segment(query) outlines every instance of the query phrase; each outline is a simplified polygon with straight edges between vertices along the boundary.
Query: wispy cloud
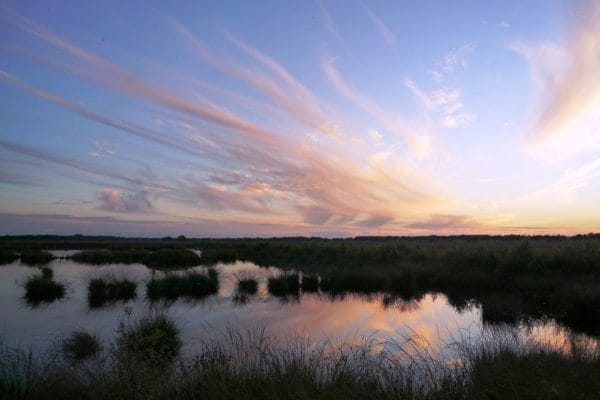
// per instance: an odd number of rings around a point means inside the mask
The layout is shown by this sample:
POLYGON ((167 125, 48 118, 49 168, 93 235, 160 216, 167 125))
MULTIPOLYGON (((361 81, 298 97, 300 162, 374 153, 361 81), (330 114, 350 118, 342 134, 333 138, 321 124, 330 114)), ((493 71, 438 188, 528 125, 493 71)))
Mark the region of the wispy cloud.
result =
POLYGON ((444 82, 448 77, 455 73, 465 69, 469 66, 469 60, 468 56, 474 51, 475 47, 472 43, 467 42, 462 44, 457 47, 452 49, 442 57, 442 59, 435 64, 435 66, 427 71, 434 81, 438 83, 444 82))
MULTIPOLYGON (((566 142, 560 140, 562 136, 573 136, 572 140, 589 145, 590 136, 599 136, 593 126, 600 121, 600 69, 600 3, 592 1, 582 2, 585 6, 573 21, 572 31, 564 44, 557 43, 532 44, 521 42, 512 44, 510 48, 524 56, 530 62, 532 78, 538 90, 538 111, 532 134, 534 139, 542 143, 557 141, 557 149, 565 146, 566 142)), ((571 153, 584 149, 581 145, 579 149, 572 149, 571 153)), ((598 140, 593 141, 598 145, 598 140)))
POLYGON ((395 35, 391 29, 369 8, 363 4, 363 6, 369 18, 375 25, 386 42, 391 48, 395 48, 397 40, 395 35))
POLYGON ((115 152, 112 148, 106 141, 102 140, 92 140, 91 143, 93 147, 93 150, 88 154, 92 157, 101 157, 110 156, 115 154, 115 152))
MULTIPOLYGON (((95 147, 87 161, 62 156, 13 142, 0 141, 0 147, 8 151, 55 166, 68 176, 78 180, 85 174, 87 182, 100 187, 99 208, 107 212, 160 215, 162 207, 187 207, 208 212, 217 218, 222 213, 271 221, 278 219, 295 226, 342 226, 347 229, 376 227, 406 218, 407 205, 422 207, 444 200, 431 188, 425 172, 419 173, 400 167, 402 160, 377 157, 354 144, 339 125, 326 104, 287 69, 272 58, 227 32, 222 32, 232 48, 251 60, 251 65, 245 65, 211 48, 176 21, 169 22, 197 59, 261 94, 274 108, 281 109, 295 123, 282 130, 273 129, 272 125, 262 125, 212 100, 183 91, 162 87, 84 49, 22 16, 15 16, 14 23, 22 30, 62 53, 55 58, 33 60, 73 77, 95 84, 101 89, 118 92, 158 107, 162 114, 150 127, 137 124, 116 115, 104 115, 77 101, 48 92, 4 71, 0 71, 0 79, 85 119, 131 136, 177 151, 168 155, 172 158, 183 157, 179 164, 194 163, 194 170, 178 167, 167 176, 131 175, 130 169, 119 170, 114 163, 124 160, 125 155, 115 153, 105 141, 93 142, 95 147), (160 195, 160 204, 154 201, 160 195)), ((374 117, 385 129, 401 138, 410 157, 420 158, 429 151, 427 136, 394 114, 386 112, 376 103, 346 83, 330 60, 323 65, 327 75, 340 92, 374 117)), ((374 145, 383 146, 383 133, 377 127, 364 130, 365 139, 374 141, 374 145)), ((229 100, 246 101, 223 91, 229 100)))
POLYGON ((334 21, 331 15, 327 9, 325 5, 323 0, 315 0, 322 21, 325 27, 330 34, 335 38, 339 40, 343 40, 334 21))
POLYGON ((110 188, 106 188, 100 194, 99 199, 100 203, 99 208, 102 210, 123 213, 146 213, 153 210, 153 206, 151 200, 149 191, 143 190, 133 193, 124 193, 118 189, 110 188))
POLYGON ((328 56, 323 59, 322 65, 325 75, 339 93, 344 96, 358 107, 368 113, 382 126, 402 139, 408 148, 410 155, 419 159, 428 157, 430 155, 431 147, 430 139, 426 132, 419 132, 419 129, 400 117, 396 114, 390 113, 381 108, 378 104, 355 88, 346 81, 336 67, 337 59, 333 57, 328 56))
POLYGON ((475 114, 465 110, 461 97, 461 92, 457 89, 444 86, 429 92, 424 91, 412 79, 405 79, 404 84, 418 101, 422 105, 430 112, 435 113, 440 125, 447 128, 456 128, 467 127, 473 124, 476 118, 475 114))
POLYGON ((407 227, 417 229, 438 231, 447 230, 455 230, 455 233, 461 229, 474 229, 481 228, 484 226, 471 216, 467 215, 439 214, 432 214, 425 220, 408 224, 407 227))

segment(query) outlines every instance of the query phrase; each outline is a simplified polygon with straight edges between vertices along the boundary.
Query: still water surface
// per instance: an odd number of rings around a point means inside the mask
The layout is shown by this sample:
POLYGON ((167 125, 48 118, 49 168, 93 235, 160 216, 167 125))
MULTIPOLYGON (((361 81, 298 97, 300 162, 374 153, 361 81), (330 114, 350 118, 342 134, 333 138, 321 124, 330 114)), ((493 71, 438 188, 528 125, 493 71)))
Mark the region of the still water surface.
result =
MULTIPOLYGON (((176 320, 181 330, 185 353, 192 354, 207 337, 222 335, 229 326, 235 329, 253 329, 265 327, 270 335, 282 338, 303 337, 315 342, 332 341, 337 343, 368 340, 401 342, 410 337, 425 341, 434 348, 443 348, 444 344, 467 338, 475 339, 490 329, 481 323, 481 308, 474 306, 459 312, 450 305, 443 294, 430 293, 418 300, 386 302, 383 295, 368 296, 353 294, 334 299, 325 294, 314 293, 302 295, 298 298, 285 300, 269 295, 266 286, 267 278, 282 272, 276 268, 263 268, 247 262, 219 265, 220 277, 220 290, 217 294, 198 301, 179 300, 171 303, 151 303, 145 299, 145 284, 153 275, 161 276, 164 272, 154 271, 141 264, 92 266, 61 259, 52 261, 48 266, 54 271, 54 279, 67 285, 67 295, 63 299, 33 308, 23 298, 25 291, 23 285, 28 277, 39 272, 37 268, 25 266, 17 262, 0 267, 0 337, 6 346, 36 349, 46 348, 48 343, 66 336, 75 330, 83 329, 98 335, 107 343, 112 342, 120 321, 128 318, 124 310, 126 306, 131 310, 131 319, 135 320, 153 313, 164 312, 176 320), (137 299, 105 308, 89 310, 87 303, 87 284, 92 277, 108 276, 125 277, 138 283, 137 299), (248 274, 260 279, 259 292, 244 302, 238 301, 236 293, 237 276, 248 274)), ((503 328, 527 340, 546 343, 560 349, 574 337, 552 321, 540 321, 526 326, 522 325, 503 328)), ((73 253, 66 252, 56 256, 65 256, 73 253)), ((204 270, 202 266, 192 270, 204 270)))

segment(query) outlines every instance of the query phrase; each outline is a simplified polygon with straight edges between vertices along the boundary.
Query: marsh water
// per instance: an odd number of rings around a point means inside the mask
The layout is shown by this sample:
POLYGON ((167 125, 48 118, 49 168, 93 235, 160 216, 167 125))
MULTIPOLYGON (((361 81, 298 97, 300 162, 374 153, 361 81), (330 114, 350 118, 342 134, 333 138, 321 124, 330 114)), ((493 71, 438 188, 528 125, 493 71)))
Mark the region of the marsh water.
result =
MULTIPOLYGON (((46 348, 49 343, 80 329, 96 334, 108 343, 112 342, 120 321, 135 320, 153 313, 165 313, 176 321, 181 330, 184 353, 191 354, 208 338, 226 334, 228 329, 245 330, 267 329, 268 334, 282 339, 302 337, 315 342, 347 342, 376 341, 391 346, 417 338, 434 349, 439 349, 452 342, 481 337, 488 329, 501 329, 532 342, 544 342, 552 347, 561 349, 575 337, 579 340, 592 340, 571 333, 550 319, 492 328, 482 322, 481 309, 475 304, 460 311, 451 306, 442 293, 430 293, 413 300, 391 299, 382 294, 368 296, 350 293, 343 296, 333 297, 323 293, 306 293, 296 297, 281 298, 270 295, 267 289, 267 278, 282 273, 278 268, 265 268, 246 262, 218 265, 220 286, 218 294, 194 301, 183 300, 150 303, 145 297, 145 283, 164 274, 140 264, 109 264, 98 266, 82 264, 66 259, 55 259, 47 266, 53 270, 55 281, 66 284, 67 292, 63 299, 33 307, 26 302, 24 284, 28 277, 39 272, 37 268, 24 265, 17 261, 0 267, 0 336, 4 345, 34 350, 46 348), (90 279, 108 275, 127 278, 137 283, 137 298, 98 309, 89 309, 87 301, 87 286, 90 279), (237 277, 250 275, 260 280, 258 293, 242 299, 236 293, 237 277)), ((53 256, 64 257, 71 255, 73 251, 57 251, 53 256)), ((204 267, 199 266, 191 270, 203 271, 204 267)))

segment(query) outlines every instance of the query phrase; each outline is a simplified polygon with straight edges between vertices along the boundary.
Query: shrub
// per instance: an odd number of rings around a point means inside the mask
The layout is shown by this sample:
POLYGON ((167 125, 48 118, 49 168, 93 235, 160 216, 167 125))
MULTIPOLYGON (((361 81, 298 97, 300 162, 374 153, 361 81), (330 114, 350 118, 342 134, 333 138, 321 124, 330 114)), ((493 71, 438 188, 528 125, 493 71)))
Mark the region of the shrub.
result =
POLYGON ((147 363, 159 365, 171 362, 179 353, 182 344, 179 337, 180 331, 174 322, 165 316, 162 315, 151 318, 146 318, 142 319, 132 327, 128 328, 122 326, 116 340, 118 349, 123 354, 147 363))

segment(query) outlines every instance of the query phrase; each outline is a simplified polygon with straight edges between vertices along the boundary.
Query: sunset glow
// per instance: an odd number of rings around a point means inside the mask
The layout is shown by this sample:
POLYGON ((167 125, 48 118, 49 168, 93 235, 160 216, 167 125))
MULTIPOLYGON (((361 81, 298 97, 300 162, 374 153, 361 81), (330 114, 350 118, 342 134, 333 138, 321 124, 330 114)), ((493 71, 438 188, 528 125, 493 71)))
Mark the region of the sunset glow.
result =
POLYGON ((109 5, 84 2, 7 1, 0 6, 0 234, 102 234, 134 236, 184 235, 202 237, 305 235, 318 236, 466 234, 573 234, 600 231, 600 1, 560 1, 356 2, 318 0, 302 2, 114 2, 109 5))

